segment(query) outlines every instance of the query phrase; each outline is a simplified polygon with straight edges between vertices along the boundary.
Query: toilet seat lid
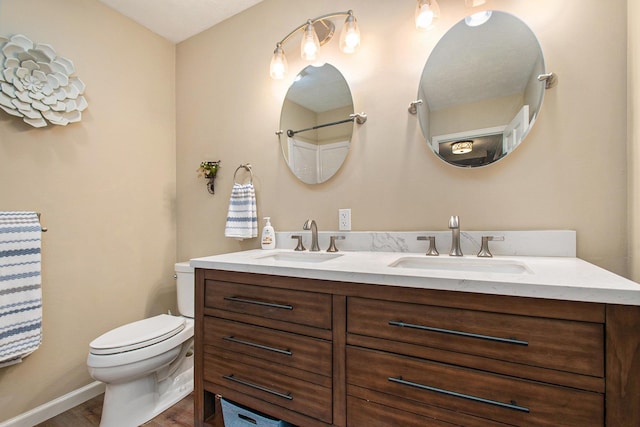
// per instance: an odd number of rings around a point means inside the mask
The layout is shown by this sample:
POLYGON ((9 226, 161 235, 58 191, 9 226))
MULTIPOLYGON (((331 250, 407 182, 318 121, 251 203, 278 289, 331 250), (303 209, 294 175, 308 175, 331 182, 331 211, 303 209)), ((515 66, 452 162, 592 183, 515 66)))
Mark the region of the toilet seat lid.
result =
POLYGON ((92 354, 102 355, 119 353, 134 350, 152 345, 165 340, 177 334, 185 328, 185 319, 181 317, 164 314, 156 316, 124 325, 114 329, 102 335, 94 340, 90 343, 90 350, 92 354))

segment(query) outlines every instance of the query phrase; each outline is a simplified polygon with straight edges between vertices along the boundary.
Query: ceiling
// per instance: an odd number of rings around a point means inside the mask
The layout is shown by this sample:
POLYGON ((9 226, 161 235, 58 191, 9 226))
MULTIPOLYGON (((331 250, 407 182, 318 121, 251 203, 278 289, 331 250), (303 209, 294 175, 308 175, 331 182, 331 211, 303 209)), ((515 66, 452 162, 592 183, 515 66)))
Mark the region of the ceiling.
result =
POLYGON ((99 0, 103 3, 151 30, 155 33, 173 42, 178 43, 213 26, 218 23, 264 0, 99 0))
POLYGON ((534 33, 520 20, 507 13, 494 12, 485 24, 475 27, 470 27, 462 20, 446 33, 438 43, 430 55, 422 75, 424 90, 430 110, 435 111, 488 99, 495 99, 523 93, 536 64, 543 62, 541 48, 534 33))
POLYGON ((321 67, 313 66, 307 66, 299 73, 297 78, 288 91, 286 95, 287 99, 308 109, 317 113, 321 113, 336 109, 350 106, 353 110, 353 101, 349 87, 345 79, 339 70, 329 64, 325 64, 321 67))

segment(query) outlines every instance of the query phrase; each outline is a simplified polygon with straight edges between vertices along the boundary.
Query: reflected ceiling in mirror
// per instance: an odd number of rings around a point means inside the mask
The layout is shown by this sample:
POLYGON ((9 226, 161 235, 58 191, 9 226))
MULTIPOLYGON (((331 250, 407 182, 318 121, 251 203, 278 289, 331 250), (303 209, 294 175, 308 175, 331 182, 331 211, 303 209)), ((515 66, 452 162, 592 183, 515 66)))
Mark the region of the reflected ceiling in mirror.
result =
POLYGON ((492 11, 488 20, 481 25, 471 26, 463 19, 448 31, 437 44, 426 62, 418 88, 418 98, 424 101, 418 107, 419 122, 424 136, 434 153, 446 162, 459 167, 485 166, 503 158, 515 149, 524 139, 533 125, 541 107, 545 88, 545 81, 540 81, 537 77, 545 72, 544 59, 540 45, 535 35, 523 21, 505 12, 492 11), (464 141, 466 150, 452 150, 453 145, 464 141))
POLYGON ((296 177, 308 184, 317 184, 327 181, 340 169, 348 153, 354 126, 353 122, 354 106, 349 86, 340 71, 329 63, 319 67, 310 65, 303 69, 289 88, 282 106, 280 125, 280 143, 285 161, 296 177))

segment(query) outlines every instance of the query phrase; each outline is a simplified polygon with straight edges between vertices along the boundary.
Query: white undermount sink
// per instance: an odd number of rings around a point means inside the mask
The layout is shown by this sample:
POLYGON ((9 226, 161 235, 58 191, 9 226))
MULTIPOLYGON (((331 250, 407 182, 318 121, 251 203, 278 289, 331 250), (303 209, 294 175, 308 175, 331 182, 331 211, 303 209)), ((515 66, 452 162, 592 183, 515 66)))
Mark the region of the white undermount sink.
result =
POLYGON ((343 254, 318 252, 278 252, 259 257, 256 259, 269 259, 277 261, 289 262, 318 263, 326 261, 340 257, 343 254))
POLYGON ((403 257, 398 259, 389 265, 389 267, 415 269, 467 272, 490 273, 517 274, 531 274, 532 272, 525 263, 518 261, 489 258, 465 257, 425 257, 403 257))

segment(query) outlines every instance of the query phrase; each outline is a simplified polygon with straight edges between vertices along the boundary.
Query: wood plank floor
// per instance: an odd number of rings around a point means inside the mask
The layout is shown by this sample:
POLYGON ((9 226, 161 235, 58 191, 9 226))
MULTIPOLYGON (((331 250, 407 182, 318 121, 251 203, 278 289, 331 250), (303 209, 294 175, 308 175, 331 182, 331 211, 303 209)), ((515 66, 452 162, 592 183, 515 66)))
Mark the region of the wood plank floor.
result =
MULTIPOLYGON (((34 427, 95 427, 99 426, 104 395, 102 394, 94 398, 38 425, 34 427)), ((158 416, 144 424, 145 427, 164 427, 168 426, 189 427, 193 427, 193 393, 188 396, 158 416)))

